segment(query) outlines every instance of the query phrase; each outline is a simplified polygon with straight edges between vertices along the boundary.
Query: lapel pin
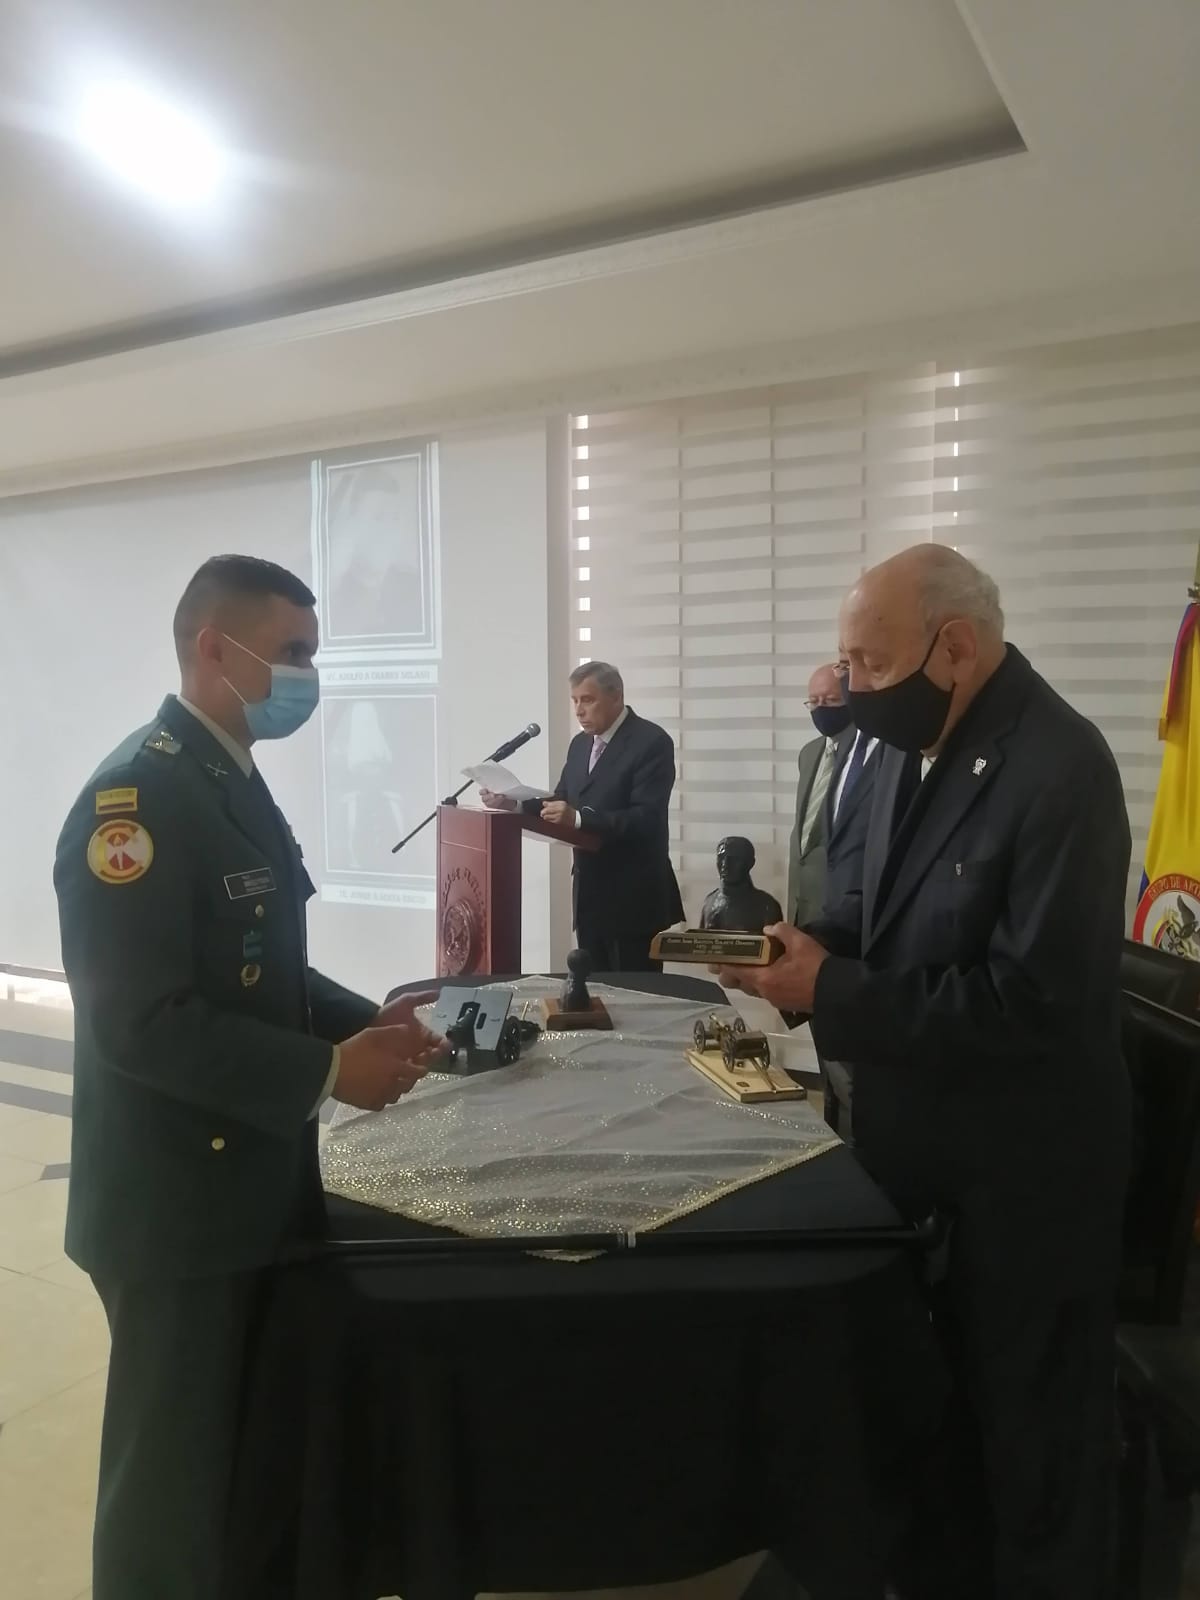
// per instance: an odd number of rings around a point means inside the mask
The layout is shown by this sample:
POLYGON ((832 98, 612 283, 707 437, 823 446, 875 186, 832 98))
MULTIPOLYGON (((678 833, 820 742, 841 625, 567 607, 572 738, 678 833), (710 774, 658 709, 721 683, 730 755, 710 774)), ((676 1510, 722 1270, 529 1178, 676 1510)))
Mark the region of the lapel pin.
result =
POLYGON ((261 966, 256 963, 248 963, 242 968, 240 976, 243 987, 250 988, 257 984, 262 974, 261 966))
POLYGON ((206 763, 206 769, 216 778, 223 778, 228 776, 228 772, 218 763, 206 763))
POLYGON ((980 757, 975 760, 973 767, 973 775, 977 777, 981 776, 985 770, 987 765, 987 759, 980 757))

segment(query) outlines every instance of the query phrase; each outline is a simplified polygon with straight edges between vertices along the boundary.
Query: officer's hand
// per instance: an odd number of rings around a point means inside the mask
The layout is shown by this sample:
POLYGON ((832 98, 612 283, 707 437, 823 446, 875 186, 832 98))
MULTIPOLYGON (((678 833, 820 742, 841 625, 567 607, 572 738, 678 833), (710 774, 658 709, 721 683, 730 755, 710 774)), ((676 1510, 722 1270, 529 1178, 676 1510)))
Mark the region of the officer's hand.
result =
POLYGON ((503 796, 486 788, 480 788, 480 797, 485 807, 496 810, 516 811, 518 802, 509 797, 503 796))
MULTIPOLYGON (((438 990, 403 995, 383 1005, 370 1026, 374 1027, 405 1026, 422 1026, 415 1018, 415 1011, 419 1008, 435 1004, 439 996, 438 990)), ((431 1045, 438 1043, 438 1036, 426 1029, 431 1045)))
POLYGON ((408 1025, 370 1027, 341 1045, 339 1068, 332 1093, 337 1100, 364 1110, 378 1111, 394 1103, 424 1076, 428 1066, 445 1048, 445 1044, 419 1023, 408 1025))

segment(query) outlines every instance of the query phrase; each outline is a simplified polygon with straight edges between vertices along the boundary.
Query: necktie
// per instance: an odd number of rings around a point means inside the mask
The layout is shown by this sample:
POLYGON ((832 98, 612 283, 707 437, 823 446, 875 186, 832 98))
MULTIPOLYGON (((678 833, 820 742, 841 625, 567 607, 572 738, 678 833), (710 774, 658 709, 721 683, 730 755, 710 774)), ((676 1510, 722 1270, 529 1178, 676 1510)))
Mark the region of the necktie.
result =
POLYGON ((814 777, 802 825, 800 842, 801 852, 807 851, 819 819, 823 803, 828 791, 835 760, 833 746, 827 743, 814 777))
POLYGON ((594 736, 594 740, 589 760, 589 774, 593 771, 597 763, 604 751, 606 747, 604 739, 599 736, 594 736))
POLYGON ((837 799, 836 809, 840 810, 841 805, 862 773, 870 743, 868 736, 860 730, 856 735, 856 739, 847 768, 840 794, 837 799))

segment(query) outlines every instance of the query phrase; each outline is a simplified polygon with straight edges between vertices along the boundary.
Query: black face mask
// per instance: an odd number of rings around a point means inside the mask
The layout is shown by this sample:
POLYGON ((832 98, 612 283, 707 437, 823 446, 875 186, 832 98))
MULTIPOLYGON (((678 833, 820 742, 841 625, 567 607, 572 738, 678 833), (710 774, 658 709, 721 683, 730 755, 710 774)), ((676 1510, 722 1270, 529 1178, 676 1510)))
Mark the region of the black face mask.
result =
POLYGON ((900 750, 912 752, 927 750, 935 745, 945 725, 953 694, 953 689, 941 689, 923 671, 940 636, 936 633, 919 668, 900 681, 875 691, 845 691, 853 720, 860 731, 900 750))
POLYGON ((851 714, 849 707, 845 705, 814 706, 811 710, 812 721, 818 733, 827 738, 835 738, 850 724, 851 714))

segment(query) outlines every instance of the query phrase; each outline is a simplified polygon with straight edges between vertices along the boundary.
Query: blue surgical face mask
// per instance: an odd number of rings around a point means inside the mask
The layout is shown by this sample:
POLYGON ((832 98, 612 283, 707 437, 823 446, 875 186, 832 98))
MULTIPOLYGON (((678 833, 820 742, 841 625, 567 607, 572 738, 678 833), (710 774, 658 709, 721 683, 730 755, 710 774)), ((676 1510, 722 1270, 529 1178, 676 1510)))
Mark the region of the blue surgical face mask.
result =
POLYGON ((266 699, 249 703, 227 678, 223 680, 241 700, 248 730, 254 740, 269 740, 285 738, 295 732, 309 720, 319 703, 319 676, 315 667, 301 668, 269 663, 235 639, 224 635, 228 641, 269 668, 271 676, 270 690, 266 699))

